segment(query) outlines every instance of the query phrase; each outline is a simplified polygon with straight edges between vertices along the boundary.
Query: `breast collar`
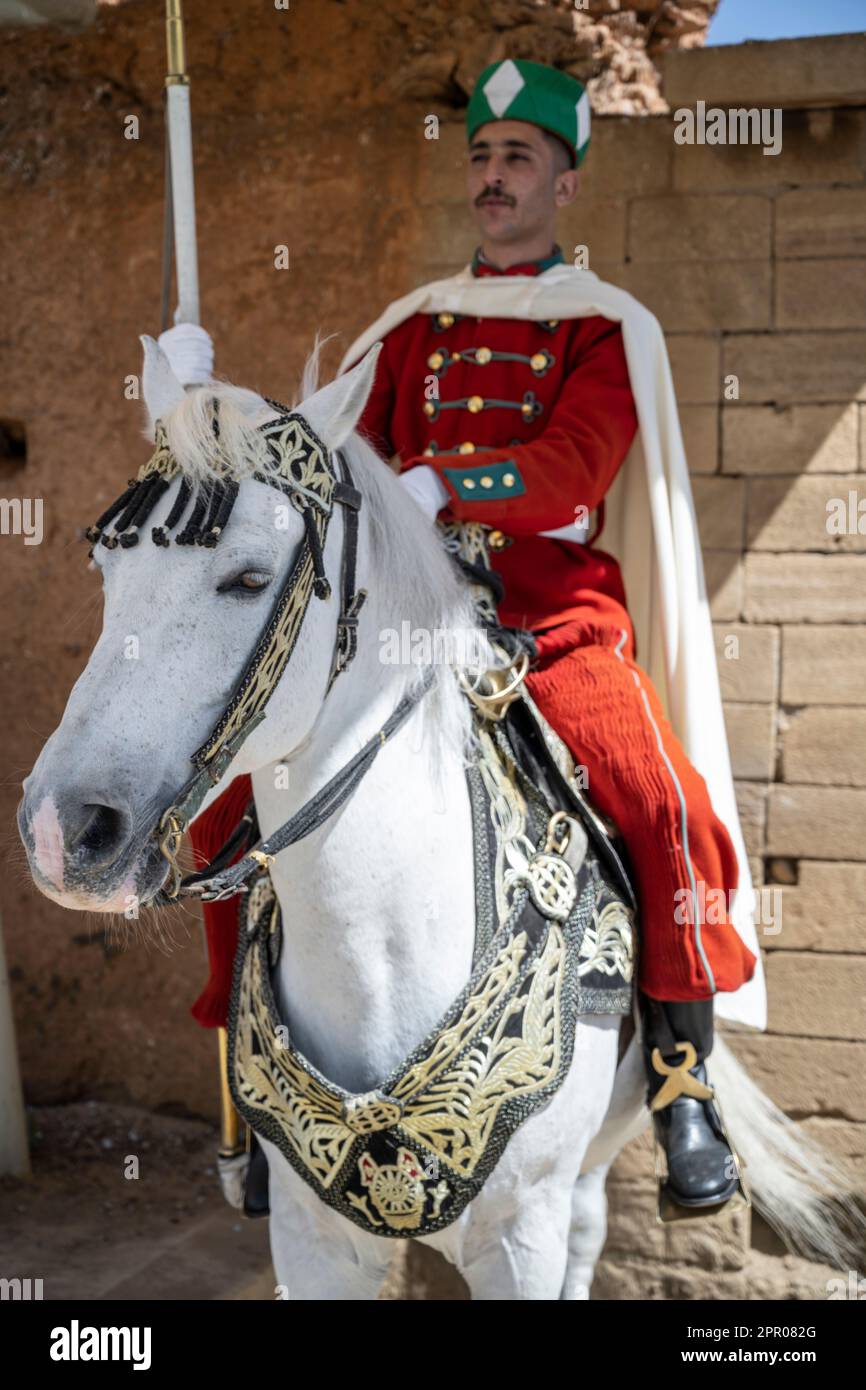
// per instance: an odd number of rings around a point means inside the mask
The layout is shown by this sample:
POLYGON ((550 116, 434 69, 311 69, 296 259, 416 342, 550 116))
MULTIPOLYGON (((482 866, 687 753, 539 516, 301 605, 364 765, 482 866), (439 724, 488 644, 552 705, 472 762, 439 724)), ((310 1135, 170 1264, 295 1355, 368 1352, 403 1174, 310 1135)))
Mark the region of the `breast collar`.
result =
MULTIPOLYGON (((630 1013, 634 964, 633 911, 591 825, 583 832, 579 815, 550 814, 550 804, 518 764, 508 722, 485 724, 477 713, 478 760, 466 769, 472 819, 476 921, 470 980, 422 1041, 373 1090, 354 1094, 331 1080, 299 1051, 273 991, 284 936, 279 902, 267 867, 258 868, 242 908, 228 1023, 228 1075, 234 1107, 256 1133, 271 1142, 323 1202, 372 1235, 390 1237, 427 1235, 452 1223, 480 1191, 517 1128, 551 1099, 571 1067, 577 1018, 586 1013, 630 1013)), ((410 932, 421 911, 419 902, 405 903, 410 932)))

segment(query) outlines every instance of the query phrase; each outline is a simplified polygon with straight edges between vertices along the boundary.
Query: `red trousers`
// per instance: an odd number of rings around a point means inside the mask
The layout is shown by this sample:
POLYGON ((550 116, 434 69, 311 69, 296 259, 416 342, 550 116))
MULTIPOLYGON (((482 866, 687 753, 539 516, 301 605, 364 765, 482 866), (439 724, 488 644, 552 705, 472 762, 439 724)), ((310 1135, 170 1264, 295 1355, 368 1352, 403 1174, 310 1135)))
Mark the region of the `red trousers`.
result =
POLYGON ((633 632, 623 611, 623 627, 607 622, 574 620, 535 634, 540 657, 526 681, 531 695, 583 770, 582 783, 597 810, 616 824, 627 848, 639 903, 639 983, 646 995, 666 1001, 694 1000, 737 989, 752 976, 757 961, 731 924, 727 908, 738 881, 738 864, 729 834, 713 810, 705 781, 691 765, 665 717, 657 694, 647 675, 634 662, 633 632))
MULTIPOLYGON (((689 762, 664 715, 651 681, 633 660, 633 634, 625 611, 612 602, 603 617, 574 619, 535 634, 540 657, 527 679, 531 695, 583 770, 586 793, 601 814, 616 823, 627 848, 639 903, 639 984, 645 993, 660 1000, 681 1001, 703 999, 718 991, 733 991, 752 977, 756 961, 731 924, 727 911, 703 911, 704 903, 728 903, 739 878, 736 857, 728 832, 713 811, 705 781, 689 762)), ((226 1021, 238 927, 238 899, 204 906, 211 978, 191 1012, 204 1027, 220 1026, 226 1021)), ((249 777, 237 778, 209 811, 190 827, 197 863, 204 865, 226 842, 251 796, 249 777)))

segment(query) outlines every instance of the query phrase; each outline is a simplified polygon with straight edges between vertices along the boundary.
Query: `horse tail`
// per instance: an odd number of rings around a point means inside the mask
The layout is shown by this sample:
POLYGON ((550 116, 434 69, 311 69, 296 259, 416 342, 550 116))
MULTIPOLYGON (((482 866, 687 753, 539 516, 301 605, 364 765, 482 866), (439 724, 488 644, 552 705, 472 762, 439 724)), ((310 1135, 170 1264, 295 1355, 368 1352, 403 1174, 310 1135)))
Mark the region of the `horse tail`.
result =
POLYGON ((856 1179, 845 1163, 833 1159, 761 1091, 718 1033, 706 1064, 709 1081, 714 1086, 729 1136, 743 1164, 743 1177, 757 1211, 788 1245, 802 1254, 837 1267, 857 1268, 866 1222, 852 1194, 856 1191, 856 1179))

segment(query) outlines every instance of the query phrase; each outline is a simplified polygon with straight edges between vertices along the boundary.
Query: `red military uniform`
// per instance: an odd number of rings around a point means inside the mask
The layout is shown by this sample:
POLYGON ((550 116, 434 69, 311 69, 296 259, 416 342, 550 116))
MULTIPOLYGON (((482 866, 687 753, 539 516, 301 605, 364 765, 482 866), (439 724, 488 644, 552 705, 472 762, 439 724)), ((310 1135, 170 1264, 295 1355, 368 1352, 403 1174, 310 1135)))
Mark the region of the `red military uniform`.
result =
MULTIPOLYGON (((690 763, 666 719, 650 679, 635 663, 635 642, 618 563, 594 543, 603 529, 604 499, 635 437, 637 420, 619 325, 599 316, 544 322, 415 313, 386 335, 374 387, 358 427, 386 459, 398 453, 402 468, 433 466, 449 493, 447 509, 454 518, 481 522, 502 532, 508 543, 490 555, 505 585, 500 620, 533 631, 540 655, 527 679, 530 693, 585 772, 588 795, 599 810, 617 824, 629 852, 640 902, 640 987, 653 998, 670 1001, 693 1000, 736 989, 753 976, 755 959, 724 912, 698 924, 676 909, 681 891, 690 889, 699 903, 736 888, 739 868, 729 834, 712 809, 705 782, 690 763), (538 534, 565 526, 588 514, 595 519, 588 545, 538 534)), ((212 979, 192 1012, 206 1027, 224 1022, 237 929, 236 903, 205 906, 212 979)), ((240 777, 190 832, 195 851, 205 862, 224 842, 250 794, 249 779, 240 777)), ((499 270, 475 255, 473 274, 537 274, 562 257, 559 252, 547 260, 499 270)))
MULTIPOLYGON (((530 628, 539 646, 539 659, 527 680, 531 694, 586 773, 588 795, 601 812, 617 823, 629 851, 640 899, 641 988, 657 1000, 693 1000, 736 989, 751 977, 756 962, 724 912, 696 924, 676 908, 689 888, 694 902, 717 901, 717 889, 729 893, 737 887, 737 858, 727 831, 712 809, 705 782, 690 763, 668 723, 649 677, 635 665, 635 643, 620 571, 615 559, 594 544, 603 526, 603 502, 638 429, 620 326, 600 316, 549 322, 415 314, 386 334, 375 385, 359 427, 386 458, 398 453, 403 470, 422 465, 433 467, 449 492, 448 512, 457 519, 478 521, 500 530, 510 543, 490 555, 506 589, 499 611, 503 623, 530 628), (540 535, 572 523, 579 508, 597 515, 589 545, 540 535)), ((500 271, 475 254, 473 274, 537 274, 562 257, 559 252, 549 259, 500 271)))

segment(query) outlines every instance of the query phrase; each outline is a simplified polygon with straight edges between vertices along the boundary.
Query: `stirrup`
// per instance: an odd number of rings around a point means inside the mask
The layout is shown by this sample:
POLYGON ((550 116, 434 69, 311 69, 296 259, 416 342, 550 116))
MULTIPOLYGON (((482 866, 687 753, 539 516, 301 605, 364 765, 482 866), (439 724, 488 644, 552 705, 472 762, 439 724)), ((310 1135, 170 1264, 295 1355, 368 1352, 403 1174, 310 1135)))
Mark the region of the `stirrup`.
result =
POLYGON ((650 1104, 651 1114, 664 1109, 680 1095, 688 1095, 700 1100, 710 1100, 714 1105, 720 1131, 729 1149, 736 1169, 737 1186, 731 1196, 711 1205, 701 1207, 683 1206, 671 1196, 668 1186, 668 1175, 661 1161, 662 1148, 653 1122, 654 1167, 657 1184, 656 1224, 671 1224, 684 1221, 719 1217, 723 1213, 751 1209, 751 1198, 743 1176, 745 1162, 737 1152, 727 1130, 715 1089, 691 1075, 690 1068, 696 1064, 697 1056, 693 1043, 677 1042, 676 1051, 684 1055, 684 1060, 675 1066, 667 1066, 658 1047, 654 1048, 651 1059, 654 1070, 667 1078, 650 1104))

